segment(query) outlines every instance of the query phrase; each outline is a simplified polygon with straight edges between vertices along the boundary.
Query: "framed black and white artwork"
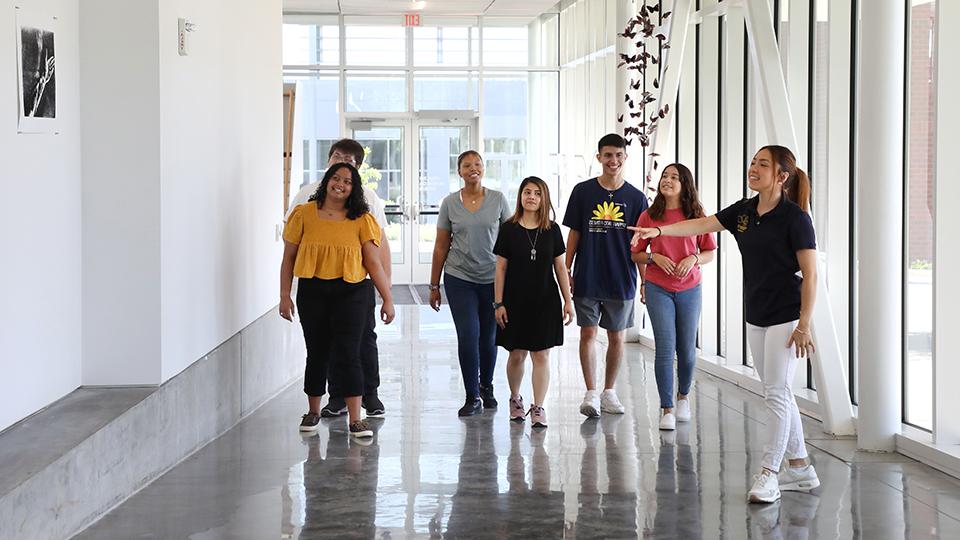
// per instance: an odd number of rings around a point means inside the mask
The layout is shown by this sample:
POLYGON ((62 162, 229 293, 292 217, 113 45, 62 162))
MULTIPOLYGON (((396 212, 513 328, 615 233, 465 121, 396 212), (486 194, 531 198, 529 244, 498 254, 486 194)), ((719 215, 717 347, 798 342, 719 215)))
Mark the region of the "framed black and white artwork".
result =
POLYGON ((19 5, 16 10, 17 22, 18 95, 19 121, 18 129, 20 133, 58 133, 58 126, 56 60, 56 17, 34 14, 19 5))

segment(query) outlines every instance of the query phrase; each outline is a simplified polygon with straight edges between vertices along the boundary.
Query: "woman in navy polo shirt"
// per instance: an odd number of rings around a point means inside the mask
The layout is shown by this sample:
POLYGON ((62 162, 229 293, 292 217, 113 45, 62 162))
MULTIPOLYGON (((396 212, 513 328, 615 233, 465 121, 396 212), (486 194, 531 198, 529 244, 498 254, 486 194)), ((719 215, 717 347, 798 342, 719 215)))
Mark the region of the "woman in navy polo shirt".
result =
POLYGON ((786 147, 771 145, 760 149, 753 158, 748 173, 748 185, 758 196, 735 203, 712 216, 679 222, 665 227, 635 228, 634 244, 640 239, 661 236, 693 236, 726 229, 734 235, 743 257, 744 295, 749 345, 758 374, 763 384, 765 401, 770 413, 769 434, 762 461, 762 468, 748 494, 748 501, 769 503, 780 499, 780 490, 807 491, 820 485, 814 467, 808 463, 799 411, 790 385, 800 360, 814 350, 810 327, 816 290, 816 242, 812 221, 808 213, 810 185, 807 175, 797 167, 793 153, 786 147), (783 473, 777 474, 785 457, 789 462, 783 473))

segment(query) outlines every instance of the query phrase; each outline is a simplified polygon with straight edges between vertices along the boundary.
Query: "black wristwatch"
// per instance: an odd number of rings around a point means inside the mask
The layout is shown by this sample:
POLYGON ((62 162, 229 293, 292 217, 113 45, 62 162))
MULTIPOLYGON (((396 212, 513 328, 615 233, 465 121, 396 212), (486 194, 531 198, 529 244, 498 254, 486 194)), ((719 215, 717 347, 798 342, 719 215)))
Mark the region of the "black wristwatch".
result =
POLYGON ((501 302, 493 302, 492 305, 494 310, 496 310, 505 305, 501 302))
POLYGON ((647 265, 652 264, 654 263, 653 256, 653 252, 649 252, 647 258, 647 265))

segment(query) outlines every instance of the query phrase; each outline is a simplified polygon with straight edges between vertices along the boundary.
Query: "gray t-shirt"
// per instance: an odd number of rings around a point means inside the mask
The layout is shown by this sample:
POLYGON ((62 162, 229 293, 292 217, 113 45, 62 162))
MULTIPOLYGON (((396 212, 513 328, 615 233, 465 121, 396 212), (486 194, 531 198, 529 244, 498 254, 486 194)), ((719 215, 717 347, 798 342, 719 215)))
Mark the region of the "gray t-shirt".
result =
POLYGON ((512 211, 504 194, 498 191, 485 188, 485 196, 480 208, 472 213, 465 208, 460 198, 459 190, 446 196, 441 203, 437 223, 437 228, 451 231, 451 244, 444 268, 445 272, 455 277, 478 284, 488 284, 494 281, 496 258, 493 251, 500 225, 512 216, 512 211))

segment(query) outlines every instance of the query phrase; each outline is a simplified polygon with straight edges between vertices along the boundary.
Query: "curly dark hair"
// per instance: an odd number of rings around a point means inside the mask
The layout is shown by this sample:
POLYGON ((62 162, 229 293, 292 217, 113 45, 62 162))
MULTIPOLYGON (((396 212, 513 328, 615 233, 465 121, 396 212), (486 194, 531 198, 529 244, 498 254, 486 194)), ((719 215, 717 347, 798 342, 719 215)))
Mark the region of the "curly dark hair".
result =
MULTIPOLYGON (((685 218, 689 220, 706 216, 699 200, 697 189, 691 171, 685 165, 678 163, 673 163, 663 168, 664 174, 670 166, 676 169, 680 178, 681 189, 680 196, 681 209, 685 218)), ((662 220, 666 206, 666 199, 660 191, 658 182, 657 195, 647 211, 650 218, 657 221, 662 220)))
POLYGON ((346 168, 350 171, 352 179, 352 190, 346 201, 347 218, 353 220, 358 218, 369 211, 369 207, 365 199, 363 189, 362 182, 358 169, 347 163, 338 163, 329 167, 325 173, 323 178, 315 193, 309 199, 310 202, 316 201, 318 207, 322 206, 326 197, 329 180, 336 172, 342 168, 346 168))

